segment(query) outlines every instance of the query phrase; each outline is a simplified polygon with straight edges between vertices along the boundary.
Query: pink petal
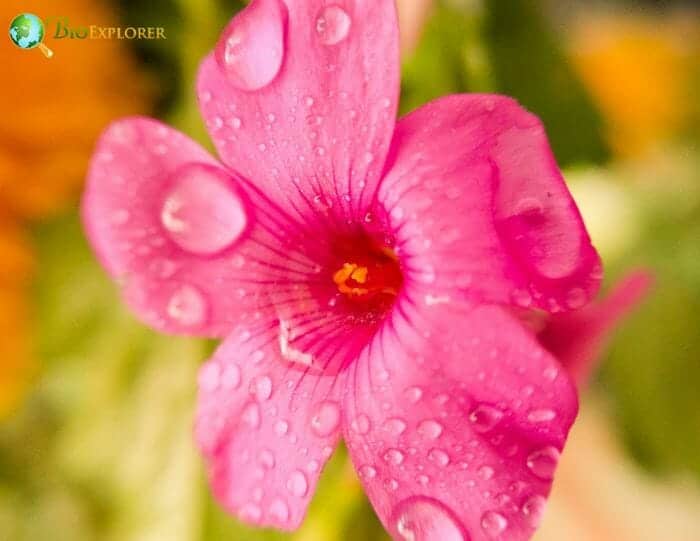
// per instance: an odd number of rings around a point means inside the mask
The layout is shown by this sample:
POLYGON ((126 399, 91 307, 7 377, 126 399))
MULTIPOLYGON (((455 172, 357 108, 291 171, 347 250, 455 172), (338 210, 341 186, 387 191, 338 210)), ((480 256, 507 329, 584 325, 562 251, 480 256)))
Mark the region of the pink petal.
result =
POLYGON ((208 462, 208 468, 215 496, 227 510, 246 522, 289 530, 297 528, 302 521, 322 468, 332 453, 339 439, 340 409, 335 377, 308 375, 281 359, 276 335, 269 327, 261 326, 250 330, 236 329, 200 371, 196 438, 208 462))
POLYGON ((200 70, 198 85, 200 106, 215 145, 224 162, 254 182, 277 203, 291 203, 301 215, 318 213, 332 205, 336 214, 357 217, 375 194, 394 126, 399 86, 398 30, 394 2, 390 0, 363 2, 340 0, 331 4, 323 0, 255 0, 230 22, 214 52, 205 59, 200 70))
POLYGON ((198 145, 182 134, 156 121, 143 118, 132 118, 113 123, 100 138, 90 167, 82 209, 87 234, 98 256, 111 275, 123 283, 126 300, 141 319, 157 329, 172 333, 215 336, 225 335, 244 315, 256 310, 260 301, 253 295, 241 295, 252 274, 242 254, 249 253, 263 242, 264 215, 256 219, 253 203, 260 209, 261 204, 245 194, 246 183, 219 164, 198 145))
POLYGON ((557 357, 580 387, 584 386, 600 361, 604 349, 611 335, 624 318, 630 315, 647 296, 653 283, 653 277, 648 271, 636 271, 623 278, 605 298, 589 305, 578 311, 551 316, 538 337, 544 347, 557 357))
POLYGON ((389 211, 393 225, 399 231, 398 243, 408 270, 408 279, 424 285, 423 292, 434 299, 467 296, 476 300, 514 304, 523 307, 539 307, 551 312, 581 308, 598 290, 602 272, 598 256, 591 243, 577 208, 566 187, 549 148, 542 123, 511 99, 493 95, 457 95, 440 99, 423 107, 401 120, 397 125, 389 170, 381 186, 380 199, 389 211))
POLYGON ((495 539, 514 541, 528 539, 539 521, 561 449, 578 408, 574 386, 554 358, 545 352, 522 326, 499 307, 483 305, 472 310, 456 309, 449 305, 417 310, 405 303, 347 374, 343 432, 353 461, 380 519, 396 539, 477 541, 495 539))

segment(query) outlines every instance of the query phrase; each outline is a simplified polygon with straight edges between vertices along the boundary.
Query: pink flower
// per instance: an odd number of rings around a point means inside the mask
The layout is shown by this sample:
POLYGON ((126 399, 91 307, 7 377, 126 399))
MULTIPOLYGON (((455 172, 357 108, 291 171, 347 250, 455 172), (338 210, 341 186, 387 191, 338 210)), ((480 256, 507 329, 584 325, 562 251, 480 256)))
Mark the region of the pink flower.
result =
POLYGON ((247 522, 292 530, 301 523, 321 471, 342 436, 381 522, 396 539, 527 539, 539 521, 560 453, 577 411, 577 394, 566 372, 511 312, 513 307, 559 312, 583 307, 597 291, 602 273, 600 262, 554 160, 540 121, 509 98, 492 95, 454 95, 435 101, 396 122, 399 85, 398 32, 393 1, 256 0, 229 24, 214 52, 202 64, 197 87, 201 109, 222 162, 182 134, 154 120, 131 118, 114 123, 100 140, 90 170, 82 212, 90 240, 107 270, 122 282, 126 301, 146 323, 164 332, 227 338, 200 372, 196 438, 206 459, 214 493, 226 508, 247 522))

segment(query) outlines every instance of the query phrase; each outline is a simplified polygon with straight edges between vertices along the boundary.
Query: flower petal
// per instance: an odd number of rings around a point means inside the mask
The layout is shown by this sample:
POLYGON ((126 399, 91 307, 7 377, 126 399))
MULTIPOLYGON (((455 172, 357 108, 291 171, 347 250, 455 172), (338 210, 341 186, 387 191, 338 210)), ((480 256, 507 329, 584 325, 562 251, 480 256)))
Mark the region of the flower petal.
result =
POLYGON ((224 162, 251 180, 276 202, 291 202, 301 214, 319 210, 316 201, 328 200, 334 203, 335 213, 356 217, 374 196, 394 128, 399 86, 398 30, 394 2, 390 0, 366 2, 342 0, 329 4, 324 0, 255 0, 234 18, 224 32, 215 52, 207 57, 200 68, 198 87, 200 106, 214 142, 224 162))
POLYGON ((300 525, 314 491, 321 469, 332 453, 339 439, 340 419, 339 395, 336 391, 337 378, 309 375, 281 360, 274 326, 261 326, 251 330, 237 328, 200 371, 198 409, 195 433, 200 446, 208 462, 208 468, 215 495, 226 509, 248 523, 292 530, 300 525))
POLYGON ((198 145, 182 134, 154 120, 143 118, 132 118, 113 123, 99 140, 90 168, 82 208, 87 234, 102 263, 112 276, 124 282, 126 300, 145 322, 162 331, 184 334, 220 336, 228 331, 240 310, 240 301, 229 286, 236 275, 235 250, 248 235, 254 214, 246 196, 241 191, 241 181, 220 165, 198 145))
POLYGON ((476 300, 513 304, 525 307, 536 306, 552 312, 578 308, 584 305, 598 289, 602 273, 598 256, 591 244, 578 210, 565 185, 550 150, 541 122, 509 98, 490 95, 456 95, 434 101, 402 119, 397 125, 388 172, 380 190, 380 199, 389 211, 394 227, 400 232, 398 242, 411 277, 428 288, 432 298, 466 295, 476 300))
POLYGON ((538 338, 544 347, 562 363, 579 387, 585 386, 590 376, 599 363, 606 344, 615 327, 637 307, 648 294, 653 282, 653 276, 647 271, 636 271, 623 278, 604 298, 589 305, 580 310, 564 314, 557 314, 550 317, 542 331, 538 334, 538 338))
POLYGON ((482 305, 469 311, 450 306, 416 310, 405 304, 347 374, 344 404, 344 436, 354 463, 380 519, 396 539, 517 540, 528 539, 539 521, 563 444, 577 411, 577 397, 573 385, 554 359, 544 351, 524 328, 500 307, 482 305))

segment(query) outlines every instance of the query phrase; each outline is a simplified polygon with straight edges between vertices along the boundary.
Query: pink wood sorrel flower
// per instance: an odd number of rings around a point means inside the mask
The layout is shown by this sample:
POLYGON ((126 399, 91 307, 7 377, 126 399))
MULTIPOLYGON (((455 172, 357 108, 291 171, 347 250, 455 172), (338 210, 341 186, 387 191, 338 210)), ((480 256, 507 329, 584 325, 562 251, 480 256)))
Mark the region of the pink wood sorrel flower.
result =
POLYGON ((583 307, 597 291, 602 273, 599 260, 550 151, 541 122, 511 99, 493 95, 458 95, 441 98, 396 122, 399 81, 398 29, 392 0, 255 0, 226 27, 215 51, 202 62, 198 84, 199 103, 221 161, 180 133, 151 119, 131 118, 114 123, 101 138, 90 169, 83 210, 88 235, 104 266, 123 284, 126 301, 146 323, 164 332, 226 338, 200 374, 196 438, 206 459, 213 490, 222 505, 246 522, 291 530, 301 523, 321 471, 342 436, 377 514, 393 538, 410 540, 521 540, 530 537, 540 518, 561 450, 577 411, 576 392, 567 374, 514 313, 515 307, 558 313, 583 307))

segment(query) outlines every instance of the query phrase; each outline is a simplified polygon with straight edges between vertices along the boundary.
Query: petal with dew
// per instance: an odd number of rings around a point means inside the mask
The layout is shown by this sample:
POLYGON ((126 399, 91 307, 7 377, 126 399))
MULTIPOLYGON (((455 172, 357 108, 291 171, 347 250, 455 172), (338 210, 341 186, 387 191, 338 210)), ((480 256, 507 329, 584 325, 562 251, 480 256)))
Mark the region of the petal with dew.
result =
POLYGON ((534 306, 553 312, 581 308, 598 290, 602 273, 599 258, 591 243, 580 215, 555 163, 541 122, 511 99, 493 95, 456 95, 437 100, 408 115, 398 123, 386 177, 381 186, 380 199, 390 213, 394 228, 398 230, 398 244, 411 276, 434 298, 467 296, 478 301, 508 303, 528 308, 534 306))
POLYGON ((248 523, 292 530, 299 526, 305 514, 322 468, 331 455, 339 439, 340 427, 340 397, 338 378, 309 374, 280 357, 276 327, 272 324, 235 330, 200 371, 198 409, 195 430, 197 440, 207 460, 209 474, 215 495, 226 509, 248 523))
POLYGON ((200 106, 214 142, 224 162, 254 182, 277 203, 291 204, 302 215, 319 210, 315 201, 327 200, 333 203, 337 214, 357 218, 374 196, 394 129, 399 87, 398 29, 394 1, 388 0, 367 2, 340 0, 331 4, 321 0, 255 0, 235 18, 224 32, 215 51, 204 60, 199 72, 198 91, 200 106), (264 62, 253 62, 259 56, 264 62))
POLYGON ((500 307, 483 305, 470 310, 443 306, 417 310, 404 304, 347 374, 344 403, 344 435, 353 461, 380 519, 396 539, 475 541, 493 539, 528 540, 537 525, 550 487, 559 455, 577 411, 577 394, 566 374, 523 327, 500 307))
POLYGON ((154 120, 143 118, 128 118, 112 124, 101 137, 91 163, 81 210, 88 237, 100 260, 112 276, 124 283, 126 301, 144 321, 160 330, 181 334, 221 336, 230 329, 232 316, 239 312, 239 301, 232 293, 220 294, 235 273, 235 251, 248 235, 254 218, 251 206, 241 188, 240 180, 218 163, 197 144, 182 134, 154 120))

